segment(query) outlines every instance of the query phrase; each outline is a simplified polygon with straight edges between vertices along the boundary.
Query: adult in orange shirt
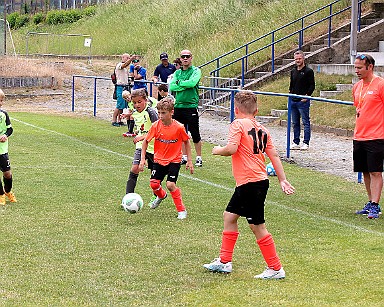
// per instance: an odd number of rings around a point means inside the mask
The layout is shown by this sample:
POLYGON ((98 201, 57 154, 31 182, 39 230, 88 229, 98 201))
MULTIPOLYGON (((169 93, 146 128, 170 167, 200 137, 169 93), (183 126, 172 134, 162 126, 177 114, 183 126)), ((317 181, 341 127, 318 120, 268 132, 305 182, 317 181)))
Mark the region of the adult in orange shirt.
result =
POLYGON ((154 138, 154 163, 150 181, 150 185, 154 193, 157 196, 150 206, 154 210, 167 196, 166 191, 162 188, 161 183, 167 174, 166 185, 171 194, 176 208, 178 212, 178 219, 185 219, 187 216, 187 212, 182 200, 181 190, 176 185, 176 183, 181 165, 182 151, 182 143, 186 146, 187 160, 186 169, 189 169, 192 175, 194 170, 191 155, 191 147, 188 134, 187 134, 183 125, 172 118, 174 110, 174 100, 170 97, 166 97, 160 101, 157 105, 159 116, 159 120, 153 123, 146 137, 143 142, 141 160, 139 166, 140 171, 144 170, 145 158, 145 154, 149 142, 154 138))
POLYGON ((268 156, 274 167, 283 192, 288 195, 294 193, 294 188, 287 180, 278 154, 273 144, 269 131, 254 119, 257 112, 257 96, 250 91, 242 91, 235 94, 235 111, 236 119, 231 123, 229 133, 227 145, 223 147, 215 146, 212 151, 213 155, 232 156, 232 165, 233 175, 236 181, 236 187, 233 195, 224 213, 224 226, 220 256, 208 264, 204 264, 204 268, 214 272, 228 273, 232 272, 232 257, 235 245, 239 234, 237 222, 240 216, 246 217, 250 227, 256 238, 257 243, 268 266, 264 272, 254 278, 267 279, 280 279, 285 278, 285 272, 278 257, 272 235, 266 230, 264 215, 265 200, 269 186, 266 170, 264 152, 268 156))
POLYGON ((354 133, 353 150, 354 172, 363 172, 364 182, 368 197, 368 201, 362 209, 356 212, 356 214, 368 215, 368 218, 373 219, 378 218, 381 211, 379 203, 383 187, 383 176, 382 178, 384 155, 384 79, 374 74, 375 59, 369 55, 362 54, 357 56, 354 65, 356 73, 360 81, 354 85, 352 92, 356 111, 356 121, 354 133))

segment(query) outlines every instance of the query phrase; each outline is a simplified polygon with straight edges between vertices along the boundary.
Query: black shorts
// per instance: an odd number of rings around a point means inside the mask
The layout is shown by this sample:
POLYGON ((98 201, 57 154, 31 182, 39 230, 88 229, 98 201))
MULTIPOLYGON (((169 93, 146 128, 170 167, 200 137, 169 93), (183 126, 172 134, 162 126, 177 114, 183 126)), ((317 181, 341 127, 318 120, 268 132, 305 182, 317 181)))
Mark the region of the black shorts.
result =
POLYGON ((199 130, 199 122, 198 109, 196 108, 175 108, 173 118, 184 125, 187 132, 187 133, 190 132, 192 137, 193 143, 198 143, 201 139, 200 133, 199 130))
POLYGON ((0 155, 0 170, 3 172, 9 171, 11 168, 9 157, 8 153, 5 153, 0 155))
POLYGON ((242 216, 246 218, 249 224, 259 225, 265 223, 264 215, 264 211, 265 201, 267 193, 269 186, 269 180, 267 179, 265 180, 256 182, 252 182, 236 187, 234 193, 227 206, 226 211, 232 213, 242 216))
POLYGON ((384 150, 384 140, 380 139, 376 140, 360 141, 353 140, 353 152, 354 172, 383 172, 384 150))
MULTIPOLYGON (((141 154, 142 150, 140 149, 136 149, 134 155, 132 163, 134 165, 139 165, 141 160, 141 154)), ((153 169, 154 158, 154 154, 146 152, 145 158, 146 158, 148 166, 148 169, 153 169)))
POLYGON ((181 166, 180 163, 171 163, 165 166, 159 164, 155 162, 153 165, 153 169, 151 175, 151 179, 155 179, 160 180, 161 183, 167 174, 167 181, 173 182, 176 183, 178 178, 179 172, 181 166))

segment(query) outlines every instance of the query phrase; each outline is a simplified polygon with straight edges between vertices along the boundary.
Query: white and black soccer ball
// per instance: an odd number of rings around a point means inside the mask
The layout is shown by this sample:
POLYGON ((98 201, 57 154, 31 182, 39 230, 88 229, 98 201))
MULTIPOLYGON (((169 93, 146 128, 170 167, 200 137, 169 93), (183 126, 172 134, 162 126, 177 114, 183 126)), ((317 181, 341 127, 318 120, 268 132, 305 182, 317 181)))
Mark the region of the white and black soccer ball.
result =
POLYGON ((136 213, 141 210, 143 206, 143 202, 142 198, 139 194, 135 193, 128 193, 123 197, 121 205, 123 209, 127 212, 132 213, 136 213))
POLYGON ((276 176, 276 173, 274 168, 272 164, 273 163, 268 163, 266 166, 266 171, 268 176, 276 176))

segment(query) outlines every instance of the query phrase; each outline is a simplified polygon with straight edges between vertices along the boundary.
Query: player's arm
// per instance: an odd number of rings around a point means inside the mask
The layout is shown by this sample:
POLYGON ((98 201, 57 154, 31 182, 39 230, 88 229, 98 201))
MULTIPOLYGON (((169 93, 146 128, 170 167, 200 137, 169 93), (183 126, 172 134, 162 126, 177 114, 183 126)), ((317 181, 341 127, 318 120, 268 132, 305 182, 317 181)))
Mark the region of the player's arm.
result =
POLYGON ((187 171, 189 169, 191 174, 193 174, 194 170, 194 167, 192 161, 192 154, 190 141, 189 139, 185 141, 184 142, 185 148, 187 156, 187 160, 186 167, 187 171))
POLYGON ((186 89, 178 84, 180 83, 179 76, 179 71, 176 71, 169 85, 169 91, 175 91, 173 92, 182 91, 186 89))
POLYGON ((235 144, 228 143, 227 145, 223 147, 221 146, 217 146, 213 147, 212 152, 213 155, 230 156, 234 154, 237 150, 239 145, 235 144))
POLYGON ((176 84, 181 87, 184 88, 192 88, 196 86, 199 82, 201 78, 201 70, 197 68, 196 67, 194 71, 188 80, 182 80, 176 81, 176 84))
POLYGON ((295 190, 295 188, 287 181, 285 173, 279 156, 278 153, 274 147, 270 148, 267 147, 265 151, 267 155, 271 161, 274 168, 279 181, 281 187, 284 193, 288 195, 293 194, 295 190))

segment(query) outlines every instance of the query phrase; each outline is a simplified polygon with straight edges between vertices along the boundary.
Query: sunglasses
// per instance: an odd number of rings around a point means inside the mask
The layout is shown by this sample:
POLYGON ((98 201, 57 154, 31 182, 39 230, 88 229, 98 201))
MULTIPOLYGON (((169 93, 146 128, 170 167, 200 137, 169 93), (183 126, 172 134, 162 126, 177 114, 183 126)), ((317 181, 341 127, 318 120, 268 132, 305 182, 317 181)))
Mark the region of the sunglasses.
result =
POLYGON ((139 59, 135 59, 131 61, 134 63, 138 63, 139 61, 139 59))
POLYGON ((184 55, 179 56, 183 59, 186 59, 191 58, 192 55, 188 54, 184 55))
POLYGON ((370 59, 370 58, 363 54, 359 55, 358 56, 357 54, 356 59, 365 60, 367 65, 372 64, 372 61, 370 59))

